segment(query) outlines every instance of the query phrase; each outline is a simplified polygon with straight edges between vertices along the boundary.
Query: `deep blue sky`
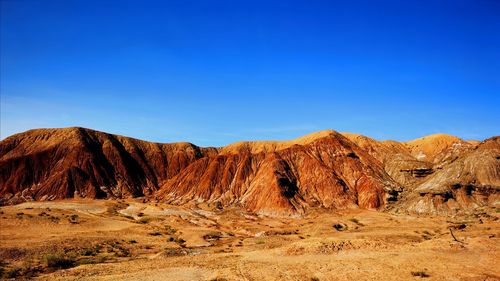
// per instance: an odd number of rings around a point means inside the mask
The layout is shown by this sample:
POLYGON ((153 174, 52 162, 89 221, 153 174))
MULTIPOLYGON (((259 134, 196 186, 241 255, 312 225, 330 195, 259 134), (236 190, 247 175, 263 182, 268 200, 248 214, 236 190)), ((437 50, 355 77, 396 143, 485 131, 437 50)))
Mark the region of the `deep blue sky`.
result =
POLYGON ((32 128, 79 126, 160 142, 187 141, 206 146, 217 146, 244 139, 288 139, 322 129, 357 132, 379 139, 406 140, 438 132, 453 134, 466 139, 483 139, 500 133, 500 0, 336 1, 184 1, 1 0, 1 123, 0 138, 32 128))

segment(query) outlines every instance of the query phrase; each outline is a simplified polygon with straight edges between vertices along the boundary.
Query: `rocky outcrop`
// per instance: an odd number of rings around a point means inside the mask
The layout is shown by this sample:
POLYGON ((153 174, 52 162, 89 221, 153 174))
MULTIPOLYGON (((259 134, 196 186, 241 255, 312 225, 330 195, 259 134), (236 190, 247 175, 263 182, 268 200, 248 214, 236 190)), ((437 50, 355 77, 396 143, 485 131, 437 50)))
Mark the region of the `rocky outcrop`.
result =
POLYGON ((418 213, 447 214, 458 212, 473 211, 475 208, 485 206, 500 206, 500 137, 496 137, 486 140, 478 145, 477 149, 465 153, 452 162, 444 166, 434 174, 430 176, 412 192, 408 196, 402 203, 398 209, 418 213))
POLYGON ((343 133, 350 139, 378 160, 383 166, 386 172, 397 182, 403 186, 404 191, 401 195, 398 203, 394 205, 394 210, 398 211, 425 214, 452 214, 458 212, 469 212, 483 206, 495 206, 500 204, 500 199, 498 195, 500 176, 498 171, 500 167, 498 137, 491 138, 481 143, 473 141, 464 141, 458 138, 443 134, 439 134, 428 136, 404 143, 385 141, 380 142, 357 134, 343 133))
POLYGON ((417 160, 411 153, 405 144, 393 141, 378 141, 368 137, 357 134, 349 133, 341 133, 346 137, 352 141, 369 154, 379 161, 389 175, 397 182, 408 189, 422 182, 422 178, 433 172, 432 168, 434 164, 424 161, 417 160))
POLYGON ((222 149, 218 156, 199 159, 183 172, 165 183, 158 194, 158 199, 179 204, 191 201, 217 201, 225 205, 239 205, 249 210, 264 213, 302 213, 306 207, 317 206, 336 209, 350 207, 357 207, 377 209, 382 208, 401 188, 388 176, 376 160, 350 141, 334 131, 328 131, 308 137, 289 142, 289 145, 271 145, 256 143, 259 147, 253 147, 253 143, 242 143, 230 146, 231 149, 222 149))
POLYGON ((435 134, 420 138, 404 143, 412 156, 419 160, 434 163, 442 163, 446 161, 450 162, 457 158, 458 156, 475 148, 477 146, 472 142, 467 142, 451 135, 441 134, 435 134))
POLYGON ((81 128, 67 128, 65 129, 43 129, 33 130, 7 138, 0 143, 0 194, 3 201, 15 202, 29 200, 44 200, 68 198, 77 196, 92 198, 105 198, 152 195, 164 181, 174 176, 197 159, 217 153, 216 149, 203 149, 188 143, 166 144, 152 143, 81 128))

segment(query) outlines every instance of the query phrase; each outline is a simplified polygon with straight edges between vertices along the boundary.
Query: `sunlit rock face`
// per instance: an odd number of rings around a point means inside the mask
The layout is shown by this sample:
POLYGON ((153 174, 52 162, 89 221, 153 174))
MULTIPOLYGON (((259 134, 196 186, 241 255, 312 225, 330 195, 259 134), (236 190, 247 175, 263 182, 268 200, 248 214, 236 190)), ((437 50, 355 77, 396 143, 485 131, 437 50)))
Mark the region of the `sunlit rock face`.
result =
POLYGON ((458 155, 455 160, 444 164, 438 162, 439 168, 423 182, 415 188, 408 198, 401 203, 400 209, 418 213, 449 214, 460 212, 470 212, 480 207, 489 206, 500 206, 500 137, 493 137, 481 143, 474 149, 458 155))
POLYGON ((448 135, 433 135, 405 143, 393 141, 379 141, 360 135, 326 130, 289 141, 277 142, 269 141, 239 142, 220 148, 202 148, 189 143, 162 144, 149 142, 82 128, 38 129, 15 135, 0 142, 0 197, 3 205, 33 200, 50 200, 76 197, 103 198, 143 197, 147 200, 157 200, 174 204, 196 204, 205 202, 223 208, 230 206, 240 207, 253 212, 272 215, 300 215, 313 206, 331 209, 360 208, 383 210, 388 208, 421 213, 450 213, 498 203, 500 148, 498 137, 492 138, 481 143, 467 142, 448 135))

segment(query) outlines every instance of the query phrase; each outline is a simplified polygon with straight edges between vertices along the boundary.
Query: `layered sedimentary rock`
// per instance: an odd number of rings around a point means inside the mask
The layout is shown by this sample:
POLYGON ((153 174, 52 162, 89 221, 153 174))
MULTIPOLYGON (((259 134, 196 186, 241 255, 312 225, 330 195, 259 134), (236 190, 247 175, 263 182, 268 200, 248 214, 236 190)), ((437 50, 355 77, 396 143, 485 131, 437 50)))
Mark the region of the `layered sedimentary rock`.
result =
POLYGON ((47 200, 76 197, 105 198, 117 198, 131 196, 139 196, 181 204, 191 202, 217 202, 225 206, 234 205, 243 207, 251 211, 273 213, 300 213, 309 206, 322 206, 328 208, 360 207, 365 208, 383 208, 398 186, 385 172, 376 160, 353 143, 334 131, 322 132, 288 142, 271 142, 239 143, 223 148, 201 148, 188 143, 161 144, 152 143, 81 128, 33 130, 7 138, 0 143, 0 192, 4 203, 13 203, 25 200, 47 200))
POLYGON ((472 211, 478 207, 487 206, 496 206, 500 205, 500 137, 493 137, 479 144, 477 148, 462 154, 448 164, 443 166, 419 185, 403 200, 399 209, 419 213, 448 214, 463 211, 472 211))
POLYGON ((422 181, 421 177, 433 172, 432 171, 432 163, 416 159, 405 144, 393 141, 377 141, 371 138, 357 134, 349 133, 342 133, 342 134, 379 161, 389 175, 397 182, 403 186, 408 187, 414 186, 422 181))
POLYGON ((249 210, 268 213, 300 213, 309 206, 319 206, 329 208, 357 207, 378 209, 384 207, 401 189, 385 172, 380 164, 371 156, 343 136, 333 131, 326 131, 304 137, 296 140, 283 143, 269 142, 238 143, 222 149, 219 155, 198 160, 164 185, 158 193, 158 198, 174 203, 183 203, 194 200, 203 201, 219 201, 224 205, 240 205, 249 210))
POLYGON ((447 214, 462 210, 468 211, 483 206, 499 205, 500 173, 500 137, 495 137, 482 142, 468 142, 448 135, 438 134, 408 142, 378 141, 361 135, 348 133, 340 134, 330 129, 289 141, 266 141, 240 142, 219 148, 202 148, 189 143, 159 144, 82 128, 38 129, 11 136, 0 142, 0 203, 8 204, 31 200, 50 200, 76 197, 103 198, 143 197, 147 200, 157 200, 174 204, 196 204, 204 202, 218 207, 237 206, 253 212, 277 215, 301 214, 311 207, 335 209, 348 208, 390 209, 422 213, 447 214))
POLYGON ((65 129, 41 129, 29 131, 9 137, 0 143, 0 194, 3 201, 15 202, 27 200, 44 200, 68 198, 76 196, 92 198, 104 198, 151 195, 166 180, 176 175, 196 159, 217 153, 215 149, 200 148, 188 143, 164 144, 152 143, 81 128, 67 128, 65 129))
POLYGON ((472 141, 468 142, 452 136, 443 134, 435 134, 404 143, 389 141, 380 142, 357 134, 344 133, 344 135, 373 156, 381 163, 388 174, 397 182, 403 186, 404 191, 393 208, 399 211, 429 214, 448 214, 472 211, 479 207, 486 206, 496 206, 500 204, 499 192, 500 188, 500 151, 498 143, 499 136, 481 142, 472 141))

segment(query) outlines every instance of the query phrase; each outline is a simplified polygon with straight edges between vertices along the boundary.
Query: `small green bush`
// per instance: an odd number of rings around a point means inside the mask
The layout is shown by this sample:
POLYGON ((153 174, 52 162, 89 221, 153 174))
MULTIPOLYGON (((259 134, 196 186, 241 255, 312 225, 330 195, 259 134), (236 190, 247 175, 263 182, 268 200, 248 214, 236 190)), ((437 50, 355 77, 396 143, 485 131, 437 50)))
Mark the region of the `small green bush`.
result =
POLYGON ((14 278, 18 277, 21 273, 21 269, 19 268, 14 268, 9 270, 8 270, 2 275, 6 278, 14 278))
POLYGON ((98 257, 92 258, 87 258, 79 260, 77 263, 77 265, 81 265, 92 264, 104 263, 106 259, 106 257, 102 256, 98 257))
POLYGON ((98 252, 96 248, 85 248, 81 251, 81 255, 86 256, 96 256, 98 252))
POLYGON ((62 255, 58 255, 54 254, 55 255, 48 255, 44 257, 44 260, 48 268, 59 269, 63 269, 70 268, 74 266, 75 266, 76 262, 74 258, 66 257, 62 255))
POLYGON ((166 232, 171 235, 176 233, 177 231, 177 230, 168 225, 165 225, 164 227, 166 232))

